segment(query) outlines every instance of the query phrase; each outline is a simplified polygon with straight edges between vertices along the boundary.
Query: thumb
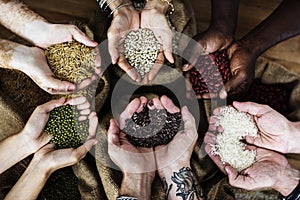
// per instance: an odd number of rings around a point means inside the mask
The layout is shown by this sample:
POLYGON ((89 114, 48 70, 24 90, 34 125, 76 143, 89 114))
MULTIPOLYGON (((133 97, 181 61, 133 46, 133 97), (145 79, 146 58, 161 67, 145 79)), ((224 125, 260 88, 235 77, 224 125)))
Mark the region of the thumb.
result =
POLYGON ((76 86, 74 84, 67 81, 62 81, 53 77, 49 77, 47 81, 47 86, 45 90, 49 93, 52 94, 68 94, 72 92, 76 89, 76 86))
POLYGON ((264 147, 265 146, 263 141, 262 138, 263 137, 257 136, 255 137, 251 136, 246 136, 245 139, 247 143, 260 147, 264 147))
POLYGON ((225 166, 225 170, 228 176, 230 185, 235 186, 235 183, 238 177, 238 171, 232 167, 228 165, 229 166, 225 166))
POLYGON ((238 87, 240 91, 243 88, 238 86, 240 86, 245 82, 246 78, 246 74, 243 72, 238 72, 236 75, 232 76, 232 78, 226 83, 222 89, 219 94, 220 98, 223 99, 227 98, 228 94, 234 91, 235 93, 242 92, 237 90, 238 87))

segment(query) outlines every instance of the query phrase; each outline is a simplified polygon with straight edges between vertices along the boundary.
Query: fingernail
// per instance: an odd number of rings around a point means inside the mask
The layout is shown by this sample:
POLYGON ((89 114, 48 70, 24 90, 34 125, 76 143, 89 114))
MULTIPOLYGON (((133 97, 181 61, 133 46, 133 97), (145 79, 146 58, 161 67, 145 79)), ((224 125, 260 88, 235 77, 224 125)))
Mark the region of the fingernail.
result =
POLYGON ((229 173, 229 170, 227 166, 225 166, 225 170, 228 176, 229 173))
POLYGON ((222 99, 226 99, 227 95, 226 91, 224 90, 220 92, 220 98, 222 99))
POLYGON ((93 143, 93 145, 96 145, 98 142, 96 139, 93 143))
POLYGON ((182 109, 184 109, 188 111, 189 110, 187 106, 183 106, 182 109))
POLYGON ((189 67, 189 64, 185 64, 183 67, 184 69, 189 67))

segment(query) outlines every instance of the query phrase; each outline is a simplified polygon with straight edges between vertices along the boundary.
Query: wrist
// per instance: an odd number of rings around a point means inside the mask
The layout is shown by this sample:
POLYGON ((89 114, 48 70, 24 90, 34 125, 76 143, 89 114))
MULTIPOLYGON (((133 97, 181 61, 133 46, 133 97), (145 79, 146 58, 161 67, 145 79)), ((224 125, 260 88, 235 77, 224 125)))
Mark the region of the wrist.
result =
POLYGON ((19 149, 23 151, 26 155, 26 157, 34 153, 38 150, 37 146, 34 140, 28 135, 24 129, 21 132, 16 135, 18 143, 17 141, 17 145, 18 144, 20 148, 19 149))
POLYGON ((129 196, 134 197, 140 199, 150 199, 152 182, 153 182, 154 178, 154 175, 153 177, 149 174, 151 173, 124 173, 122 182, 120 190, 120 196, 129 196))
POLYGON ((148 0, 145 6, 143 11, 146 10, 150 10, 158 12, 164 14, 166 14, 169 7, 169 3, 167 3, 172 1, 170 0, 148 0))
POLYGON ((278 178, 280 180, 278 180, 273 188, 273 189, 278 191, 279 192, 284 196, 288 196, 297 186, 299 182, 300 178, 300 172, 297 170, 293 169, 289 167, 288 169, 283 169, 282 172, 278 178))
POLYGON ((176 163, 172 164, 168 166, 161 169, 156 170, 158 171, 158 176, 159 174, 160 178, 166 178, 167 180, 167 177, 171 177, 172 176, 174 172, 178 172, 181 169, 185 167, 191 168, 190 167, 190 163, 176 163))
POLYGON ((36 20, 26 24, 24 30, 24 34, 23 32, 24 37, 37 46, 42 47, 45 41, 48 41, 48 38, 49 34, 53 34, 53 31, 52 33, 51 29, 53 25, 45 20, 36 20))

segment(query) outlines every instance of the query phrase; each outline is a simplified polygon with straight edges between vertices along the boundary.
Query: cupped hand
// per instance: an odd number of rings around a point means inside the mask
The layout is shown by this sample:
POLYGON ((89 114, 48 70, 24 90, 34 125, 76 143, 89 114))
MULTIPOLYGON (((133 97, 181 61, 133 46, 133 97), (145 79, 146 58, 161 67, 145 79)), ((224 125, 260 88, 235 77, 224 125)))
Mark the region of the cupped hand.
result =
POLYGON ((33 40, 34 44, 42 48, 46 48, 52 45, 56 44, 75 40, 87 46, 91 47, 95 47, 99 44, 98 43, 92 40, 81 31, 78 27, 74 25, 64 24, 47 24, 40 28, 40 32, 33 32, 33 34, 37 34, 36 35, 33 40))
MULTIPOLYGON (((167 145, 162 145, 155 147, 155 154, 157 166, 158 173, 160 177, 164 177, 168 174, 173 173, 171 172, 177 171, 183 167, 190 167, 190 159, 195 145, 198 137, 198 135, 194 118, 185 105, 181 110, 182 118, 184 125, 184 129, 178 132, 170 143, 166 144, 167 145)), ((153 99, 153 106, 157 109, 165 109, 171 113, 175 113, 180 111, 168 97, 163 96, 159 99, 157 98, 153 99)))
MULTIPOLYGON (((187 64, 185 64, 182 68, 182 70, 187 73, 184 73, 186 81, 186 86, 187 92, 186 96, 191 99, 191 98, 195 96, 190 78, 190 72, 189 72, 196 63, 199 58, 199 56, 208 54, 223 50, 223 49, 227 49, 233 41, 234 39, 232 35, 228 35, 214 28, 209 28, 209 29, 202 33, 198 34, 190 41, 183 54, 183 58, 186 60, 187 64)), ((218 95, 216 94, 211 94, 208 93, 200 95, 196 95, 197 99, 208 98, 216 97, 218 95)))
MULTIPOLYGON (((261 148, 256 148, 256 162, 251 166, 240 173, 235 169, 228 165, 224 165, 221 161, 219 156, 212 155, 210 145, 207 144, 205 148, 208 154, 211 158, 221 170, 228 175, 230 185, 240 188, 248 190, 257 190, 274 189, 278 191, 285 196, 289 194, 298 183, 299 179, 299 171, 292 169, 287 160, 284 156, 276 152, 261 148)), ((254 147, 250 147, 253 149, 254 147)))
POLYGON ((89 116, 89 135, 85 143, 76 149, 72 148, 64 149, 54 150, 54 145, 52 144, 48 144, 40 149, 40 150, 36 152, 33 159, 39 160, 43 165, 46 169, 49 169, 51 173, 58 169, 76 164, 78 162, 82 159, 97 142, 95 138, 96 131, 98 126, 98 119, 96 113, 91 113, 89 116))
POLYGON ((65 98, 61 98, 57 100, 53 100, 41 105, 36 108, 30 117, 26 124, 24 128, 20 133, 28 138, 28 142, 29 140, 31 145, 29 145, 33 148, 33 152, 35 152, 40 148, 46 144, 51 140, 51 136, 47 134, 44 132, 44 128, 49 118, 50 112, 55 108, 65 105, 69 104, 70 105, 76 105, 77 107, 81 112, 81 114, 80 118, 86 118, 85 114, 86 115, 90 115, 89 105, 85 97, 77 97, 77 98, 66 100, 65 98))
POLYGON ((243 44, 240 42, 236 42, 230 46, 228 50, 228 54, 230 61, 230 70, 233 77, 225 84, 223 89, 219 93, 220 98, 224 99, 229 96, 233 100, 241 98, 247 91, 254 78, 255 64, 257 56, 250 51, 252 50, 248 48, 247 45, 243 44))
POLYGON ((125 57, 123 53, 124 50, 123 45, 124 40, 129 31, 136 30, 138 29, 140 24, 140 20, 138 12, 134 8, 133 6, 124 6, 116 11, 112 20, 111 25, 107 32, 108 40, 108 47, 111 58, 113 64, 118 64, 120 68, 126 72, 130 78, 131 78, 135 81, 140 82, 141 78, 140 74, 131 66, 130 66, 125 57))
POLYGON ((122 130, 125 126, 126 120, 131 118, 134 112, 141 112, 147 103, 147 98, 142 97, 132 100, 121 114, 119 118, 120 128, 116 120, 111 119, 109 128, 108 133, 108 152, 110 157, 115 164, 121 169, 124 174, 129 173, 129 174, 134 173, 147 173, 149 177, 153 180, 155 173, 156 168, 154 154, 152 148, 138 148, 132 145, 127 139, 125 133, 120 130, 121 127, 122 130))
POLYGON ((296 131, 294 130, 293 123, 287 119, 282 115, 267 105, 263 105, 251 102, 233 102, 233 106, 240 111, 246 112, 254 116, 255 121, 259 130, 257 136, 253 137, 247 135, 246 140, 249 144, 253 144, 257 146, 277 151, 283 153, 295 153, 299 152, 297 141, 297 134, 292 134, 296 131))

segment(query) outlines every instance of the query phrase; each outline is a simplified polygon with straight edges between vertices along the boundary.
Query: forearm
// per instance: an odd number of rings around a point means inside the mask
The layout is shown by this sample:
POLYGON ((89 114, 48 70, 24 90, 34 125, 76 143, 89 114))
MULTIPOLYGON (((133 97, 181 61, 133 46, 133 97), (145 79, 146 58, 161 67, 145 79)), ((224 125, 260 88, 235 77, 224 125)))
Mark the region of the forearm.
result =
POLYGON ((188 164, 187 166, 183 167, 172 167, 168 169, 164 170, 164 172, 160 174, 161 179, 162 179, 167 199, 171 200, 180 199, 189 199, 198 200, 203 199, 203 192, 200 186, 194 173, 188 164))
POLYGON ((27 137, 19 133, 19 134, 14 135, 4 140, 0 143, 0 155, 1 161, 0 170, 0 174, 18 162, 30 155, 30 154, 34 153, 34 149, 32 147, 31 143, 27 137))
POLYGON ((3 68, 14 69, 19 70, 24 72, 24 64, 27 63, 26 59, 32 59, 32 57, 27 55, 30 51, 30 47, 25 46, 11 41, 5 40, 0 39, 0 67, 3 68))
POLYGON ((223 33, 224 34, 233 36, 236 28, 238 11, 239 1, 240 0, 221 0, 223 1, 217 0, 212 0, 212 13, 210 27, 223 33))
POLYGON ((300 21, 298 20, 300 17, 300 1, 296 0, 284 0, 276 9, 276 10, 261 23, 254 29, 241 39, 240 42, 242 43, 250 49, 252 49, 253 53, 256 57, 260 55, 265 51, 271 47, 282 41, 292 37, 300 33, 300 21))
POLYGON ((288 146, 289 148, 288 147, 288 152, 286 153, 300 153, 300 148, 299 144, 300 136, 300 122, 291 122, 290 134, 290 138, 288 140, 288 144, 289 142, 288 146))
POLYGON ((14 186, 9 192, 5 198, 5 200, 23 200, 25 196, 26 198, 27 199, 37 199, 38 196, 41 190, 44 186, 51 173, 47 169, 47 168, 34 159, 33 159, 21 177, 14 186))
POLYGON ((34 43, 35 45, 35 37, 39 35, 42 30, 46 28, 49 23, 42 17, 28 8, 26 4, 17 0, 0 0, 0 22, 1 24, 15 33, 28 40, 34 43))
POLYGON ((125 173, 123 178, 120 190, 120 196, 125 196, 136 197, 134 198, 149 200, 151 195, 151 187, 153 179, 146 174, 148 173, 140 174, 127 174, 125 173))

